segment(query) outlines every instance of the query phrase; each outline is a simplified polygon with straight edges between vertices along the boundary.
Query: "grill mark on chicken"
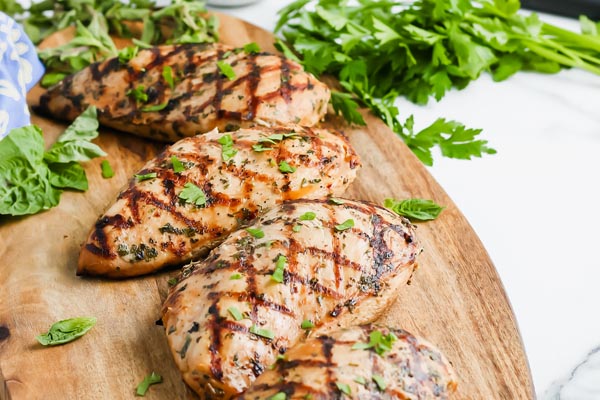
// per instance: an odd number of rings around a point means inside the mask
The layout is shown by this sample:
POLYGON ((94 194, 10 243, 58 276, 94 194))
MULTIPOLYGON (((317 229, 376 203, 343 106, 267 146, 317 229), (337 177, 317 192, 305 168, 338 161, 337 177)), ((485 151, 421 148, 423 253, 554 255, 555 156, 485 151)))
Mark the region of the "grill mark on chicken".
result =
POLYGON ((132 221, 124 219, 123 215, 119 214, 111 216, 106 216, 99 219, 95 224, 94 230, 92 234, 94 238, 100 246, 89 243, 85 246, 89 251, 95 254, 112 259, 116 258, 116 254, 110 250, 108 241, 105 233, 104 228, 108 226, 113 226, 120 229, 125 229, 129 228, 133 225, 132 221))

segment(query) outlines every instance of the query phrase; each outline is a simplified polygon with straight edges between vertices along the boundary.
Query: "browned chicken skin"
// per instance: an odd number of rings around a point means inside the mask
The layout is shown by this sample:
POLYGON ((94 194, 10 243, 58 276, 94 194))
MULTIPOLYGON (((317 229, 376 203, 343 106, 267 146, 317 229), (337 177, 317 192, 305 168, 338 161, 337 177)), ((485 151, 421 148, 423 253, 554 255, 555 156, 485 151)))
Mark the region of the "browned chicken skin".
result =
POLYGON ((266 399, 289 400, 301 400, 309 398, 313 400, 347 399, 416 400, 447 400, 456 389, 457 384, 454 370, 442 353, 431 344, 401 329, 393 329, 370 325, 365 325, 333 332, 328 335, 313 335, 305 341, 291 348, 274 367, 266 370, 238 400, 262 400, 266 399), (369 348, 363 348, 374 341, 371 337, 382 338, 380 344, 369 348), (383 347, 389 343, 391 348, 383 347))
POLYGON ((284 200, 304 197, 315 198, 342 194, 355 177, 360 161, 346 138, 341 135, 323 129, 297 128, 242 129, 228 133, 213 132, 182 140, 169 147, 160 155, 146 164, 119 195, 117 200, 96 223, 81 251, 77 274, 98 275, 116 278, 135 276, 155 271, 165 266, 182 264, 197 256, 202 255, 224 239, 228 233, 284 200), (199 194, 199 199, 186 199, 186 194, 199 194), (177 173, 173 158, 180 163, 181 171, 177 173))
POLYGON ((319 332, 374 321, 394 299, 398 289, 407 282, 416 267, 416 258, 421 249, 415 242, 413 227, 408 221, 387 210, 369 203, 347 200, 340 204, 323 199, 305 200, 287 202, 263 215, 249 228, 234 232, 202 262, 194 263, 184 269, 177 285, 172 288, 163 308, 163 321, 174 358, 185 380, 202 399, 229 399, 244 391, 282 354, 301 340, 306 335, 301 323, 308 320, 319 332))
POLYGON ((140 50, 136 56, 124 64, 115 58, 96 63, 66 78, 42 96, 36 110, 60 119, 73 120, 90 105, 97 106, 99 121, 104 125, 145 137, 170 142, 210 131, 216 127, 222 130, 231 130, 236 127, 297 124, 307 126, 314 126, 325 114, 330 95, 329 89, 312 75, 304 72, 299 64, 282 56, 266 53, 252 54, 221 44, 182 44, 161 46, 140 50))

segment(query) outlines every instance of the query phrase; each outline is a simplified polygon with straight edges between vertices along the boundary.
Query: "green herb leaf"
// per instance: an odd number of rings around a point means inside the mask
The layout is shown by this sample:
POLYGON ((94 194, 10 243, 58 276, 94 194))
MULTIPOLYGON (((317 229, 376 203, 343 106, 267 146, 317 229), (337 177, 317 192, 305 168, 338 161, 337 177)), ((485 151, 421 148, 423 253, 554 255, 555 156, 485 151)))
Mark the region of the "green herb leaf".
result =
POLYGON ((42 87, 47 88, 63 80, 67 75, 66 73, 58 72, 49 72, 51 73, 46 73, 43 77, 40 83, 42 87))
POLYGON ((284 281, 284 272, 287 261, 286 257, 280 254, 277 259, 276 261, 276 265, 273 273, 271 277, 272 280, 279 283, 283 283, 284 281))
POLYGON ((256 144, 252 146, 253 151, 258 152, 262 152, 272 150, 274 150, 270 147, 265 147, 261 144, 256 144))
POLYGON ((177 284, 178 283, 177 278, 170 278, 167 282, 169 286, 173 286, 177 284))
POLYGON ((183 164, 177 157, 178 156, 173 155, 171 158, 171 162, 173 167, 173 171, 178 174, 184 171, 185 169, 184 165, 183 164))
POLYGON ((137 386, 136 391, 136 395, 139 396, 145 396, 151 385, 161 383, 162 381, 162 377, 158 374, 154 372, 153 371, 150 375, 146 376, 142 382, 137 386))
POLYGON ((287 395, 283 392, 280 392, 276 394, 266 399, 268 400, 285 400, 287 399, 287 395))
POLYGON ((370 333, 369 343, 356 343, 352 346, 352 350, 370 349, 372 348, 378 355, 383 356, 387 352, 391 350, 394 342, 398 339, 393 332, 388 333, 387 335, 383 335, 382 331, 377 330, 370 333))
POLYGON ((161 104, 144 106, 145 107, 140 108, 140 111, 143 112, 152 112, 161 111, 165 109, 168 105, 169 103, 168 101, 161 104))
POLYGON ((328 198, 328 203, 337 205, 341 205, 345 203, 346 202, 342 199, 331 197, 328 198))
POLYGON ((68 163, 61 163, 49 164, 48 167, 50 172, 49 177, 50 184, 55 188, 68 189, 72 189, 82 191, 88 190, 88 183, 85 171, 81 165, 75 162, 68 163))
POLYGON ((308 211, 310 212, 306 212, 299 217, 299 220, 304 221, 313 220, 316 218, 316 214, 314 212, 308 211))
POLYGON ((295 231, 296 233, 301 231, 302 225, 297 224, 295 225, 294 225, 292 229, 294 233, 295 231))
POLYGON ((235 149, 233 147, 234 142, 230 134, 226 134, 217 139, 218 143, 222 145, 222 157, 223 161, 227 162, 233 158, 237 153, 238 151, 235 149))
POLYGON ((351 393, 351 389, 349 385, 345 383, 337 382, 336 381, 336 385, 339 391, 348 396, 349 396, 353 393, 351 393))
POLYGON ((387 386, 383 377, 375 374, 375 375, 372 376, 373 381, 375 382, 379 390, 383 392, 386 388, 387 386))
POLYGON ((361 376, 357 376, 354 380, 356 382, 362 385, 366 385, 366 383, 367 383, 365 378, 361 376))
POLYGON ((236 78, 236 74, 231 65, 223 61, 217 61, 217 65, 220 72, 230 80, 235 80, 236 78))
POLYGON ((139 102, 144 103, 148 101, 148 95, 147 95, 145 87, 143 85, 139 85, 133 89, 127 90, 126 95, 131 97, 135 100, 139 102))
POLYGON ((279 163, 279 168, 280 172, 285 173, 294 173, 296 170, 296 168, 291 166, 284 160, 279 163))
POLYGON ((252 325, 249 331, 251 333, 271 340, 274 339, 275 335, 273 332, 267 329, 258 328, 256 325, 252 325))
POLYGON ((139 46, 129 46, 131 47, 126 47, 122 49, 118 52, 118 58, 120 63, 123 64, 127 64, 131 59, 135 58, 139 50, 139 46))
POLYGON ((254 42, 252 42, 243 46, 244 53, 245 52, 249 54, 258 53, 260 53, 261 50, 258 44, 254 42))
POLYGON ((352 219, 348 219, 341 224, 335 225, 335 230, 338 231, 344 231, 353 227, 354 227, 354 220, 352 219))
POLYGON ((308 320, 304 320, 301 324, 301 328, 304 329, 310 329, 314 328, 314 323, 310 320, 306 319, 308 320))
POLYGON ((363 118, 359 111, 359 106, 357 102, 353 100, 353 96, 351 94, 337 91, 331 91, 331 103, 333 107, 336 114, 343 116, 345 120, 352 124, 364 126, 366 123, 363 118))
POLYGON ((232 280, 238 280, 242 278, 242 275, 239 273, 235 273, 231 275, 229 279, 232 280))
POLYGON ((138 174, 134 175, 137 180, 141 182, 142 181, 149 180, 157 178, 157 174, 156 172, 152 172, 150 173, 142 174, 138 174))
POLYGON ((204 192, 198 187, 194 184, 189 182, 184 185, 184 189, 179 193, 179 198, 186 201, 186 202, 195 204, 197 206, 204 206, 206 203, 206 196, 204 192))
POLYGON ((231 315, 234 319, 235 321, 239 321, 243 319, 243 316, 241 312, 235 307, 229 307, 227 310, 231 315))
POLYGON ((426 221, 436 219, 444 208, 436 203, 432 200, 415 198, 403 200, 397 200, 389 198, 384 200, 384 206, 389 209, 402 216, 410 218, 411 220, 426 221))
POLYGON ((265 236, 263 231, 260 229, 251 228, 247 228, 246 231, 252 236, 259 239, 264 237, 265 236))
POLYGON ((96 318, 92 317, 78 317, 60 321, 53 324, 47 333, 40 335, 36 337, 39 343, 45 346, 49 346, 62 344, 70 342, 82 336, 90 330, 96 323, 96 318))
POLYGON ((114 172, 108 160, 103 160, 101 163, 101 170, 102 176, 104 179, 108 179, 113 177, 114 176, 114 172))
POLYGON ((168 66, 164 66, 162 72, 162 76, 165 81, 169 86, 169 87, 173 91, 175 84, 173 76, 173 72, 172 67, 167 65, 168 66))

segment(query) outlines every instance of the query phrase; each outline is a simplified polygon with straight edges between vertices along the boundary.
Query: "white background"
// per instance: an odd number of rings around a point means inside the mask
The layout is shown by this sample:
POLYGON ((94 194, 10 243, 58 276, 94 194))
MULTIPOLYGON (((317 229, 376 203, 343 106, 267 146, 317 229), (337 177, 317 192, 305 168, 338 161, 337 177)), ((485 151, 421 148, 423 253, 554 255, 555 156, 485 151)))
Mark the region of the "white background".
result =
MULTIPOLYGON (((482 135, 499 154, 469 161, 451 160, 437 156, 430 171, 466 216, 486 247, 501 277, 517 318, 529 360, 537 393, 541 395, 553 381, 564 376, 593 348, 600 344, 600 211, 600 77, 581 71, 569 70, 556 75, 521 73, 502 83, 495 83, 487 76, 483 76, 464 90, 451 92, 440 103, 419 107, 399 98, 403 118, 414 113, 417 128, 425 127, 439 117, 456 119, 471 127, 484 129, 482 135)), ((247 7, 219 9, 270 30, 275 26, 276 12, 291 0, 265 0, 247 7)), ((578 31, 577 21, 543 15, 544 20, 578 31)))

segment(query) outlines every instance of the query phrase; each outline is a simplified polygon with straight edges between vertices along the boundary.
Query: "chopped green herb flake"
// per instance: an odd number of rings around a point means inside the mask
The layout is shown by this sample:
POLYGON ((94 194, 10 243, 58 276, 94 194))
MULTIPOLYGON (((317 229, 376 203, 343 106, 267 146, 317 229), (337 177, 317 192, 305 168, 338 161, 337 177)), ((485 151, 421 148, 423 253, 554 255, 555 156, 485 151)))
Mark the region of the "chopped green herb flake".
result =
POLYGON ((161 104, 154 105, 150 105, 140 108, 140 111, 145 112, 153 112, 160 111, 164 109, 168 106, 169 102, 168 101, 161 104))
POLYGON ((352 346, 352 350, 356 350, 373 349, 378 355, 383 356, 387 352, 391 350, 394 342, 398 339, 393 332, 388 333, 387 335, 383 335, 382 331, 377 330, 370 333, 370 338, 369 343, 357 343, 352 346))
POLYGON ((296 168, 291 166, 284 160, 279 163, 279 170, 283 173, 294 173, 296 170, 296 168))
POLYGON ((273 332, 267 329, 259 328, 255 325, 252 325, 249 331, 253 334, 269 339, 274 339, 275 335, 273 332))
POLYGON ((185 170, 185 166, 183 164, 177 157, 178 156, 173 155, 171 158, 171 162, 173 167, 173 171, 176 173, 180 173, 184 171, 185 170))
POLYGON ((353 219, 349 219, 340 224, 336 225, 335 227, 336 231, 344 231, 353 227, 354 227, 354 221, 353 219))
POLYGON ((82 336, 90 330, 96 323, 96 318, 92 317, 78 317, 59 321, 53 324, 47 333, 35 337, 39 343, 45 346, 50 346, 62 344, 70 342, 82 336))
POLYGON ((139 48, 138 46, 131 46, 122 49, 119 51, 118 56, 119 62, 122 64, 126 64, 138 54, 139 48))
POLYGON ((218 60, 217 65, 221 73, 225 76, 230 80, 232 80, 236 79, 236 75, 231 65, 223 61, 219 61, 218 60))
POLYGON ((261 229, 247 228, 246 231, 255 238, 259 239, 264 237, 265 236, 263 231, 261 229))
POLYGON ((114 172, 108 160, 103 160, 101 163, 101 170, 102 176, 104 179, 108 179, 113 177, 114 176, 114 172))
POLYGON ((272 150, 274 149, 270 147, 265 147, 261 144, 256 144, 252 146, 253 151, 258 152, 262 152, 272 150))
POLYGON ((170 278, 167 282, 169 286, 173 286, 177 284, 177 278, 170 278))
POLYGON ((310 211, 303 214, 298 218, 303 221, 313 220, 316 218, 316 214, 314 212, 310 212, 310 211))
POLYGON ((230 134, 226 134, 222 136, 216 141, 222 146, 222 157, 223 161, 227 162, 231 159, 239 152, 235 149, 233 147, 234 142, 230 134))
POLYGON ((389 198, 384 200, 384 206, 397 214, 408 218, 412 220, 425 221, 432 220, 438 217, 444 208, 436 203, 432 200, 415 198, 403 200, 397 200, 389 198))
POLYGON ((246 44, 243 48, 244 52, 251 54, 255 53, 259 53, 261 50, 258 44, 254 42, 253 42, 246 44))
POLYGON ((138 181, 143 181, 147 180, 154 179, 157 177, 157 173, 155 172, 150 172, 152 173, 140 174, 136 174, 135 177, 136 177, 138 181))
POLYGON ((148 96, 143 85, 140 85, 133 89, 128 90, 126 93, 127 96, 133 97, 136 101, 144 103, 148 101, 148 96))
POLYGON ((171 90, 173 90, 175 85, 174 79, 173 76, 173 71, 171 66, 164 66, 162 72, 162 76, 165 81, 169 86, 171 90))
POLYGON ((314 323, 310 320, 306 319, 308 320, 304 320, 301 324, 301 328, 304 329, 310 329, 314 328, 314 323))
POLYGON ((373 380, 376 384, 380 391, 385 391, 385 390, 387 386, 385 381, 383 377, 379 375, 373 375, 372 378, 373 380))
POLYGON ((229 307, 227 310, 231 315, 234 319, 235 321, 239 321, 243 319, 243 316, 241 312, 235 307, 229 307))
POLYGON ((199 187, 192 183, 189 182, 184 185, 184 189, 180 192, 179 197, 180 199, 184 200, 189 203, 195 204, 197 206, 204 206, 206 203, 206 196, 204 192, 199 187))
POLYGON ((266 399, 268 400, 285 400, 287 399, 287 395, 283 392, 280 392, 276 394, 266 399))
POLYGON ((229 279, 232 280, 238 280, 242 278, 242 275, 239 273, 234 273, 236 274, 232 274, 229 279))
POLYGON ((351 394, 351 389, 349 385, 345 383, 337 382, 336 381, 336 385, 339 390, 346 395, 350 396, 351 394))
POLYGON ((284 272, 287 261, 286 257, 280 254, 277 259, 276 261, 276 265, 273 273, 271 277, 272 280, 279 283, 283 283, 284 279, 284 272))
POLYGON ((162 379, 161 375, 157 374, 153 371, 150 375, 146 376, 142 382, 137 386, 136 391, 136 395, 139 396, 144 396, 147 392, 148 391, 150 386, 154 384, 162 383, 162 379))
POLYGON ((328 200, 329 203, 337 205, 341 205, 345 203, 346 202, 342 199, 331 197, 329 197, 328 200))
POLYGON ((301 231, 302 227, 302 225, 301 225, 298 224, 294 225, 292 229, 294 233, 295 231, 296 233, 301 231))
POLYGON ((355 378, 354 381, 362 385, 366 385, 366 383, 367 383, 365 378, 361 376, 359 376, 355 378))

